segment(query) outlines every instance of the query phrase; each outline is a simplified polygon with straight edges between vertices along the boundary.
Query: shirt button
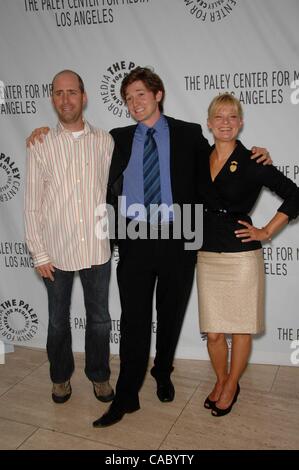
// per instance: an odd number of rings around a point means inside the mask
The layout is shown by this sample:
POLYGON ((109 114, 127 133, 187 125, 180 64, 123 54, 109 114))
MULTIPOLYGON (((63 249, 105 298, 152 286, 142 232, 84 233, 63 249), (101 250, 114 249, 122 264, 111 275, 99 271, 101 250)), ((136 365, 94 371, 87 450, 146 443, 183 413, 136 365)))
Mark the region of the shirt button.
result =
POLYGON ((80 223, 83 223, 83 219, 80 219, 80 223))
POLYGON ((83 238, 80 240, 83 242, 86 240, 83 238))

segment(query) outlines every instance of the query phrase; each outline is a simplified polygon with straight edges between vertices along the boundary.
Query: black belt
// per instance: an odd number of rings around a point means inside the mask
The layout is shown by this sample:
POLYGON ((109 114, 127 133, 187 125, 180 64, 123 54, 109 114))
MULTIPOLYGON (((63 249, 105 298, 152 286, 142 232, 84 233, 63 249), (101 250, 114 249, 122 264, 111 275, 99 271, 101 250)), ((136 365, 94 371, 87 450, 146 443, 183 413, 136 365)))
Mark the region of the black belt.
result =
POLYGON ((204 212, 208 213, 212 213, 220 215, 230 214, 229 213, 226 209, 214 209, 204 208, 204 212))
POLYGON ((204 208, 204 213, 209 213, 214 214, 219 216, 230 217, 241 219, 248 218, 248 214, 244 213, 236 212, 231 212, 226 209, 220 208, 221 209, 216 209, 204 208))

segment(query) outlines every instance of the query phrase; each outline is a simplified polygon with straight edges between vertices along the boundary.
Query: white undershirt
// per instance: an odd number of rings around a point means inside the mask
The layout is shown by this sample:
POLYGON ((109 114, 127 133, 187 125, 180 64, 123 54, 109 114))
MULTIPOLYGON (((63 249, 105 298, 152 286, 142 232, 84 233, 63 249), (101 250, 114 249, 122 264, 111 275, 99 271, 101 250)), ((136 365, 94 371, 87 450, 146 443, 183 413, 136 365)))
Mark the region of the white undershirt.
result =
POLYGON ((73 137, 76 139, 78 139, 84 132, 84 130, 79 130, 81 131, 72 132, 73 137))

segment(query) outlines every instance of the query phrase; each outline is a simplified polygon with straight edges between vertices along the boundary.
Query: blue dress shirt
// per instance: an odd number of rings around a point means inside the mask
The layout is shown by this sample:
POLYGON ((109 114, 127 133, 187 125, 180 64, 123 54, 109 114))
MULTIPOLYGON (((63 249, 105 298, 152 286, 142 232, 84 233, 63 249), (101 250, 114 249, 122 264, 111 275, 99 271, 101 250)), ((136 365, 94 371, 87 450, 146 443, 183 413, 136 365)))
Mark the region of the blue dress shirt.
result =
MULTIPOLYGON (((122 215, 139 220, 146 220, 145 214, 142 214, 138 211, 132 210, 132 205, 139 204, 144 205, 143 161, 144 145, 147 131, 149 127, 142 123, 138 123, 134 136, 131 156, 127 167, 124 172, 123 191, 122 195, 121 210, 122 215)), ((167 121, 162 114, 153 127, 155 130, 154 136, 157 146, 159 158, 160 175, 161 197, 162 203, 168 207, 172 206, 173 202, 170 173, 170 144, 169 129, 167 121)), ((162 222, 167 222, 173 220, 173 213, 162 207, 162 222)))

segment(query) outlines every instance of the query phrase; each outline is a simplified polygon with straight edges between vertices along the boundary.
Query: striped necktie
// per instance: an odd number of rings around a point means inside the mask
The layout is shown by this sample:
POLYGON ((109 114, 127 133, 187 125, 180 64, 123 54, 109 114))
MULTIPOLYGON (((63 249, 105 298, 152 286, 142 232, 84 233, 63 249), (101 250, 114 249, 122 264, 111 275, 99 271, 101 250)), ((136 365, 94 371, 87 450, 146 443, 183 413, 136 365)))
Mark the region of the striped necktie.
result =
POLYGON ((144 203, 147 213, 147 220, 153 223, 157 222, 160 215, 157 208, 161 203, 160 171, 159 164, 159 158, 157 146, 153 136, 155 129, 151 128, 147 130, 147 133, 144 146, 143 165, 144 189, 144 203), (151 207, 151 205, 155 205, 155 207, 151 207))

